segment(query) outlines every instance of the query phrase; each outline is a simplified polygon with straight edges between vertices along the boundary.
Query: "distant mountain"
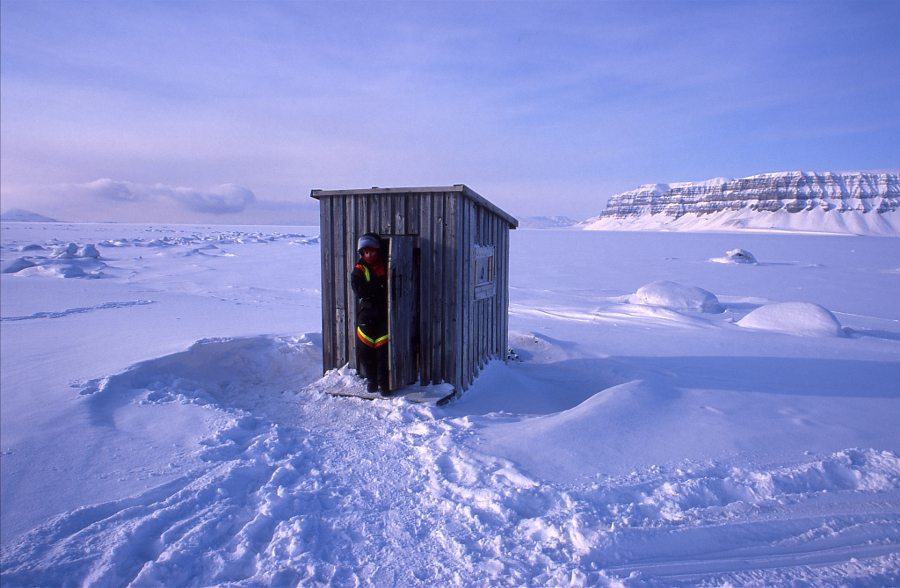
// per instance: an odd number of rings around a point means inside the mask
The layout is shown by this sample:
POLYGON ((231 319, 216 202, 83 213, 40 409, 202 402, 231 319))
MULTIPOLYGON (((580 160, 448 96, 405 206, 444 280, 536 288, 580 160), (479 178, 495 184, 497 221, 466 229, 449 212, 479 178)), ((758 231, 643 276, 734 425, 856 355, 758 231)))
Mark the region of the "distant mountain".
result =
POLYGON ((0 215, 0 221, 13 222, 60 222, 60 221, 35 213, 26 210, 18 209, 10 209, 0 215))
POLYGON ((601 215, 578 224, 579 228, 590 230, 652 230, 699 231, 766 230, 900 236, 900 174, 783 172, 766 174, 740 179, 721 178, 698 183, 650 184, 612 197, 601 215))
POLYGON ((561 228, 572 227, 579 222, 564 216, 554 216, 550 217, 542 216, 534 216, 532 217, 520 217, 519 220, 518 228, 533 229, 561 228))

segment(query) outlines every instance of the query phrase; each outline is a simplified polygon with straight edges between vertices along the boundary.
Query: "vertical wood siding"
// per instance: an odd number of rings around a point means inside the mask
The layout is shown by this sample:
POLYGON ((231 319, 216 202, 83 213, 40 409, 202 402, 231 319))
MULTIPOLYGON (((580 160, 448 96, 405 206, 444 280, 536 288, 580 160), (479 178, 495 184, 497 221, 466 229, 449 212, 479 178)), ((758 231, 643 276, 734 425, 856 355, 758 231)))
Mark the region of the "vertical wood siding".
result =
POLYGON ((417 199, 420 204, 420 278, 421 282, 420 307, 420 356, 419 375, 420 383, 424 385, 430 383, 432 370, 432 356, 430 352, 431 336, 432 298, 431 294, 433 286, 432 282, 434 274, 431 235, 431 223, 433 202, 430 194, 422 194, 417 199))
POLYGON ((335 352, 336 345, 335 340, 336 327, 334 325, 336 316, 333 281, 334 263, 334 251, 332 223, 332 211, 333 203, 332 199, 327 198, 319 200, 320 216, 321 282, 322 303, 323 366, 334 365, 336 361, 335 352))
POLYGON ((419 381, 423 384, 447 382, 460 391, 467 389, 488 360, 497 358, 505 360, 508 347, 509 221, 486 207, 484 201, 468 197, 461 191, 425 191, 372 193, 368 191, 312 194, 320 200, 320 239, 322 251, 323 366, 326 371, 347 364, 355 368, 355 298, 349 283, 349 275, 357 260, 356 241, 365 232, 376 232, 383 236, 417 236, 420 250, 419 321, 419 381), (495 295, 475 301, 474 246, 494 246, 495 295))

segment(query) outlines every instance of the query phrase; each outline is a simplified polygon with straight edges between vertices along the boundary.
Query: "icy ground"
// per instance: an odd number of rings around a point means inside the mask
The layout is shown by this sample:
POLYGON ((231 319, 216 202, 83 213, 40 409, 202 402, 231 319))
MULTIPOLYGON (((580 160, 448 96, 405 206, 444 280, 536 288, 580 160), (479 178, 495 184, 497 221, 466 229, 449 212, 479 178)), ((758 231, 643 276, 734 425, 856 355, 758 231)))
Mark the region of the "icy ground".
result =
POLYGON ((2 453, 2 586, 408 586, 713 585, 900 586, 900 242, 896 238, 523 230, 512 233, 510 363, 491 362, 462 398, 442 409, 398 399, 369 401, 328 396, 323 389, 361 385, 350 373, 335 372, 322 379, 319 254, 316 228, 98 225, 3 223, 0 232, 2 453))

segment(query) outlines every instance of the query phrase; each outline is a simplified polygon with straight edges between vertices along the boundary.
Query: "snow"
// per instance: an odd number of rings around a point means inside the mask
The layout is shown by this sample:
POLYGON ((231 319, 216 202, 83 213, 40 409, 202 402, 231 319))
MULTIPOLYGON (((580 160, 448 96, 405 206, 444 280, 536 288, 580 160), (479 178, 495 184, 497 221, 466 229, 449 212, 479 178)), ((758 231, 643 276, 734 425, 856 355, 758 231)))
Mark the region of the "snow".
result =
POLYGON ((548 229, 571 228, 579 222, 565 216, 553 216, 549 217, 543 216, 532 216, 530 217, 516 217, 519 222, 518 229, 548 229))
POLYGON ((584 230, 669 231, 727 232, 749 232, 753 231, 772 232, 882 236, 900 236, 900 212, 877 213, 854 210, 845 211, 816 209, 796 213, 780 210, 772 212, 742 209, 724 211, 712 214, 687 213, 677 219, 660 214, 635 217, 622 220, 611 217, 585 221, 583 226, 584 230))
POLYGON ((843 337, 843 328, 835 316, 827 309, 817 304, 805 302, 786 302, 782 303, 764 305, 754 310, 736 323, 740 326, 753 329, 760 329, 800 336, 817 337, 843 337))
POLYGON ((715 295, 701 288, 690 286, 686 286, 669 281, 663 280, 639 288, 635 294, 629 297, 629 303, 666 308, 677 311, 694 311, 704 313, 719 313, 724 311, 715 295))
POLYGON ((429 402, 447 392, 447 384, 416 387, 415 398, 365 400, 328 394, 362 385, 350 369, 321 374, 320 252, 316 227, 248 227, 3 223, 0 229, 1 346, 2 586, 421 586, 900 585, 900 443, 900 250, 893 239, 818 235, 551 231, 511 232, 510 360, 489 362, 468 392, 441 409, 429 402), (757 263, 721 262, 722 252, 752 251, 757 263))
POLYGON ((742 249, 736 249, 726 252, 725 256, 721 258, 714 258, 710 260, 721 263, 732 263, 753 264, 757 264, 758 262, 753 254, 742 249))
POLYGON ((735 232, 761 231, 766 232, 789 232, 878 236, 900 236, 900 213, 897 209, 900 204, 900 175, 887 173, 849 172, 845 173, 782 172, 758 175, 738 180, 719 178, 703 182, 687 182, 668 184, 648 184, 610 198, 605 213, 577 224, 578 228, 589 230, 662 231, 735 232), (771 204, 781 207, 776 210, 766 209, 771 204))

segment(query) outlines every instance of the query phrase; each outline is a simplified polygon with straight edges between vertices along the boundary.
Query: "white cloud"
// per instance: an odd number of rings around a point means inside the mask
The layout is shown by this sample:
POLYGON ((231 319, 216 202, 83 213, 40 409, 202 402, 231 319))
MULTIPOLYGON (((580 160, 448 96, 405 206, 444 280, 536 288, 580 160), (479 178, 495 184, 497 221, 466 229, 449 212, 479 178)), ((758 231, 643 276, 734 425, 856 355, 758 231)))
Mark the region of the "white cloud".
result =
POLYGON ((234 213, 241 212, 255 202, 255 196, 249 189, 233 184, 222 184, 205 191, 186 188, 171 188, 158 184, 153 188, 162 194, 171 198, 191 211, 217 214, 234 213))
POLYGON ((269 215, 266 203, 258 201, 250 189, 234 184, 223 184, 204 189, 189 187, 174 187, 160 183, 146 184, 104 178, 85 183, 63 183, 52 185, 32 185, 3 188, 3 209, 19 208, 74 222, 214 222, 231 223, 254 222, 263 224, 278 220, 296 222, 301 217, 310 217, 310 206, 298 208, 293 214, 269 215))
POLYGON ((70 188, 96 198, 116 201, 129 202, 139 202, 148 198, 148 193, 140 191, 135 184, 107 179, 100 179, 90 183, 72 186, 63 185, 57 186, 61 192, 65 192, 70 188))
POLYGON ((214 214, 240 213, 255 202, 255 196, 251 190, 234 184, 223 184, 204 190, 185 187, 171 187, 158 183, 151 186, 107 179, 101 179, 85 184, 57 186, 60 192, 74 192, 89 199, 131 203, 154 202, 169 199, 189 211, 214 214))

